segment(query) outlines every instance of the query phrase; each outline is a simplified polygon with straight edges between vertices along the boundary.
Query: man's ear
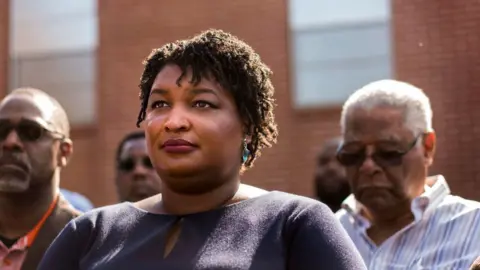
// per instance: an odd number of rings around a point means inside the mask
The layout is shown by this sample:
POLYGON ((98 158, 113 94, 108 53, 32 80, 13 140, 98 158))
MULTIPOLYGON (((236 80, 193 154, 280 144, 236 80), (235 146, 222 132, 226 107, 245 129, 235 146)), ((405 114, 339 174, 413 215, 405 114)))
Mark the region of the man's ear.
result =
POLYGON ((436 135, 434 131, 430 131, 432 132, 425 133, 423 139, 423 144, 425 161, 427 166, 431 166, 433 163, 433 158, 435 153, 436 147, 436 135))
POLYGON ((60 142, 58 157, 58 161, 57 161, 60 167, 65 167, 70 159, 70 158, 73 153, 73 146, 72 141, 68 138, 64 139, 60 142))

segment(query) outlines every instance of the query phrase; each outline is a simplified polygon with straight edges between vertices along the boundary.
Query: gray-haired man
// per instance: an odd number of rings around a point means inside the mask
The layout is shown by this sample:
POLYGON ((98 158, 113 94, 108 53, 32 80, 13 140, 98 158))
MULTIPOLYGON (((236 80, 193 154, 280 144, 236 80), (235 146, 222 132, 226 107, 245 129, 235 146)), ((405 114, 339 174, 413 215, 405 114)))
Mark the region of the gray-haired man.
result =
POLYGON ((427 177, 428 168, 432 164, 436 145, 435 134, 432 127, 432 111, 428 97, 419 89, 409 84, 393 80, 382 80, 367 85, 350 96, 343 107, 341 123, 344 142, 337 154, 337 158, 346 168, 347 177, 353 193, 344 203, 337 215, 362 255, 369 269, 468 269, 480 249, 480 203, 450 195, 450 190, 445 179, 440 175, 427 177))

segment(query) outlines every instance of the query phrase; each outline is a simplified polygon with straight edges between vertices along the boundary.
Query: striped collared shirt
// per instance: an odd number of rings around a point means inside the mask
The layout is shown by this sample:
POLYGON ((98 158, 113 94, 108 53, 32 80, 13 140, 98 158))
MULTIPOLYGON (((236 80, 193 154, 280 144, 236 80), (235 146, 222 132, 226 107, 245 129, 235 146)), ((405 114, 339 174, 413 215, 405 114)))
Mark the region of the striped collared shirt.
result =
POLYGON ((371 241, 365 232, 370 226, 369 221, 359 214, 362 206, 351 194, 345 201, 341 209, 336 214, 342 224, 352 239, 370 270, 411 269, 468 269, 471 264, 480 253, 480 203, 464 199, 460 197, 450 195, 450 190, 443 176, 439 175, 431 187, 426 187, 423 194, 412 201, 411 208, 414 218, 413 222, 386 240, 379 247, 371 241))

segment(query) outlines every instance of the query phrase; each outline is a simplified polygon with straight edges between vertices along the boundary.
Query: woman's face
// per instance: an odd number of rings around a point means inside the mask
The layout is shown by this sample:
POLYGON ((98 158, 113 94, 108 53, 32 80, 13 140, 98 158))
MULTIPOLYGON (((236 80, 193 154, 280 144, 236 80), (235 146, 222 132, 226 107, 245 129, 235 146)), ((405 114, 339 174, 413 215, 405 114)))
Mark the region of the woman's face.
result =
POLYGON ((156 170, 166 187, 178 193, 199 194, 207 192, 221 185, 227 177, 237 176, 241 165, 241 157, 242 145, 244 137, 242 123, 232 96, 215 81, 204 78, 197 86, 190 84, 192 74, 190 70, 177 86, 177 81, 181 74, 181 69, 175 65, 167 65, 158 74, 152 86, 147 109, 145 129, 149 154, 156 170))

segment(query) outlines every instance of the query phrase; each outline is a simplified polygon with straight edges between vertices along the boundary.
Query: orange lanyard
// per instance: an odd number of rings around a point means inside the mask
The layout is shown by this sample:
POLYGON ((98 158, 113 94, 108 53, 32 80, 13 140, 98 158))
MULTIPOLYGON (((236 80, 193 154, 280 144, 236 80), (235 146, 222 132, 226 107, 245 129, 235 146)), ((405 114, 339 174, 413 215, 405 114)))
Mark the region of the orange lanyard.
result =
POLYGON ((36 238, 38 234, 39 231, 45 222, 46 220, 51 214, 55 208, 59 199, 59 195, 57 195, 50 205, 48 209, 40 220, 31 231, 29 231, 25 237, 27 242, 26 245, 27 248, 31 246, 36 238))

